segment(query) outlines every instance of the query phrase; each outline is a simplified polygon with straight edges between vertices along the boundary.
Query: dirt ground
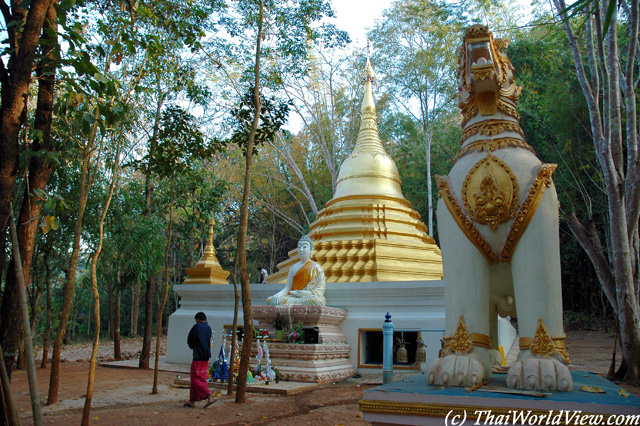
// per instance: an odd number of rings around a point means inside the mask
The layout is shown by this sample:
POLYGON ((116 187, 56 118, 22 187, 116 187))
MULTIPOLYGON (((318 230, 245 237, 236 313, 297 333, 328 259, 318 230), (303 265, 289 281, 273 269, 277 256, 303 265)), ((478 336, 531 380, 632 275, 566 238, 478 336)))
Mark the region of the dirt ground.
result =
MULTIPOLYGON (((203 402, 198 403, 198 408, 187 408, 182 405, 188 398, 189 390, 172 386, 177 373, 159 372, 159 394, 152 396, 153 370, 108 368, 97 366, 91 413, 91 424, 96 425, 244 425, 278 425, 287 426, 310 425, 358 425, 369 424, 362 419, 357 403, 362 397, 363 391, 381 382, 381 375, 355 378, 319 387, 309 392, 290 396, 270 395, 248 393, 246 404, 235 404, 233 396, 222 395, 216 403, 207 408, 201 408, 203 402)), ((85 398, 91 346, 86 344, 65 347, 62 354, 61 375, 59 401, 49 406, 43 405, 44 425, 80 425, 85 398)), ((613 347, 613 334, 590 331, 573 331, 567 333, 567 346, 573 362, 572 369, 589 370, 604 375, 608 371, 613 347)), ((12 377, 12 387, 23 425, 32 425, 26 370, 17 370, 12 377)), ((38 369, 38 381, 42 400, 46 401, 50 368, 38 369)), ((123 342, 123 352, 134 359, 141 345, 140 339, 130 339, 123 342)), ((102 345, 98 356, 103 360, 109 360, 112 353, 112 347, 108 342, 102 345)), ((640 389, 623 385, 628 390, 640 397, 640 389)))

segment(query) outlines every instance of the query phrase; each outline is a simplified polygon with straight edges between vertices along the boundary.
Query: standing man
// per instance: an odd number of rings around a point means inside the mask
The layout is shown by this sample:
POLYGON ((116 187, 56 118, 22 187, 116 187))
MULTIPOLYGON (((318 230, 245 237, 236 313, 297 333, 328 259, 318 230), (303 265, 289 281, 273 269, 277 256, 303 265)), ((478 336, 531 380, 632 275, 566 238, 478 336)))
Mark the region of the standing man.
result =
POLYGON ((268 277, 268 273, 267 270, 260 266, 260 267, 257 268, 259 273, 259 283, 264 284, 266 283, 266 278, 268 277))
POLYGON ((206 399, 207 401, 204 407, 207 407, 215 402, 215 394, 209 391, 207 380, 207 375, 209 360, 211 356, 211 341, 212 331, 210 327, 207 323, 207 318, 204 312, 198 312, 195 316, 196 323, 189 332, 187 342, 189 346, 193 351, 193 360, 191 364, 190 375, 190 400, 183 405, 189 407, 195 407, 195 402, 206 399))

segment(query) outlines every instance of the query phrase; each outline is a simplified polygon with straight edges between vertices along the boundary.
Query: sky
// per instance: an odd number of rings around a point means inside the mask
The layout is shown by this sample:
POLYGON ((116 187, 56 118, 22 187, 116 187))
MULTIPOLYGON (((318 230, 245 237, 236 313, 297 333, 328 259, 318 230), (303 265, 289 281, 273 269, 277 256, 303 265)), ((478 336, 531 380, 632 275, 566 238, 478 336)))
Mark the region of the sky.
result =
MULTIPOLYGON (((336 13, 336 17, 327 21, 335 25, 338 29, 346 31, 349 33, 351 40, 350 49, 358 48, 365 49, 367 44, 366 34, 367 30, 373 28, 376 19, 381 17, 383 10, 390 7, 393 0, 333 0, 332 5, 336 13)), ((302 120, 293 109, 290 113, 288 121, 284 128, 294 133, 298 132, 302 126, 302 120)))
POLYGON ((372 28, 376 19, 380 17, 383 9, 389 8, 393 0, 334 0, 332 4, 336 13, 336 19, 331 20, 334 25, 339 29, 347 31, 350 35, 354 46, 366 47, 366 29, 372 28))
MULTIPOLYGON (((349 33, 351 40, 350 49, 365 49, 367 42, 366 34, 367 30, 372 29, 376 20, 380 18, 383 10, 390 7, 394 0, 333 0, 332 5, 336 13, 336 18, 326 20, 335 25, 338 29, 346 31, 349 33)), ((298 132, 302 125, 302 121, 293 110, 290 114, 288 122, 284 127, 294 133, 298 132)), ((522 14, 527 15, 531 12, 530 0, 514 0, 519 6, 518 8, 522 14)))

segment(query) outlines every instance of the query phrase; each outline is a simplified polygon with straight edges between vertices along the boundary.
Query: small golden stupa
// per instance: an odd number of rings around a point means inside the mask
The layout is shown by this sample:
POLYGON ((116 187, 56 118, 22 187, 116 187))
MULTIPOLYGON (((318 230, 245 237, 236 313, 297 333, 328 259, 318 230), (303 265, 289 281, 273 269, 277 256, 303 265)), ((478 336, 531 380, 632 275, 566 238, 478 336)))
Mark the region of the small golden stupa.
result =
POLYGON ((212 216, 210 223, 208 238, 203 254, 201 258, 194 268, 186 268, 187 277, 182 284, 229 284, 227 280, 230 272, 223 270, 217 259, 213 243, 214 227, 215 223, 212 216))
MULTIPOLYGON (((372 83, 375 77, 368 58, 365 73, 365 89, 361 112, 360 130, 353 152, 341 165, 334 196, 318 214, 318 219, 311 225, 309 236, 315 242, 311 258, 323 266, 327 282, 440 280, 443 275, 441 252, 428 232, 426 225, 420 221, 420 214, 411 208, 411 203, 405 199, 401 191, 401 181, 395 164, 384 149, 379 136, 376 121, 376 112, 372 92, 372 83)), ((296 248, 289 253, 290 258, 278 265, 279 271, 269 277, 269 282, 285 282, 289 267, 299 260, 296 248)))

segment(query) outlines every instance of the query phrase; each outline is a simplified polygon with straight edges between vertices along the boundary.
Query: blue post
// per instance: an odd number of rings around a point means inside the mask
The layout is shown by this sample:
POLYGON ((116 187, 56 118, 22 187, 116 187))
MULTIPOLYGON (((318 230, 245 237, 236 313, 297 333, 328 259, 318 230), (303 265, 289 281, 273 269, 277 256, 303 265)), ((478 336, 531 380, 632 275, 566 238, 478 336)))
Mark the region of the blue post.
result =
POLYGON ((391 321, 391 316, 388 312, 385 316, 385 321, 382 326, 383 330, 383 384, 389 383, 393 382, 393 337, 394 325, 391 321))

